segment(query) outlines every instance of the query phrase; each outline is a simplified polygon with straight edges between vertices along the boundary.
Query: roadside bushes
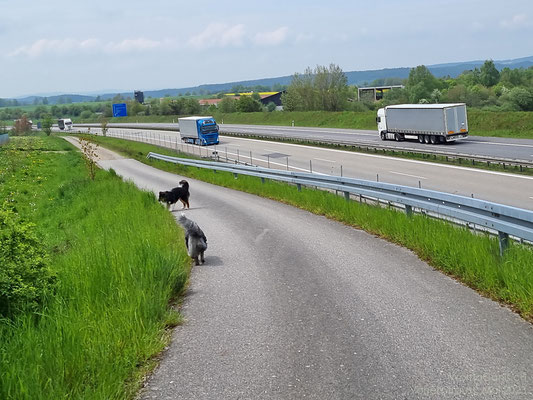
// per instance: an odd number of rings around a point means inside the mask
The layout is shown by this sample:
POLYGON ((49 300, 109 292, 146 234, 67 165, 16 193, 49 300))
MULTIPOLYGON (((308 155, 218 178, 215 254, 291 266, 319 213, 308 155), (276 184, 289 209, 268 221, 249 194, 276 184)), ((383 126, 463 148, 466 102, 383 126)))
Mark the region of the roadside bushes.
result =
POLYGON ((49 261, 43 244, 35 233, 35 224, 21 221, 17 214, 6 207, 1 207, 0 212, 0 317, 12 317, 23 311, 37 311, 42 307, 46 293, 52 290, 55 283, 55 277, 49 269, 49 261))

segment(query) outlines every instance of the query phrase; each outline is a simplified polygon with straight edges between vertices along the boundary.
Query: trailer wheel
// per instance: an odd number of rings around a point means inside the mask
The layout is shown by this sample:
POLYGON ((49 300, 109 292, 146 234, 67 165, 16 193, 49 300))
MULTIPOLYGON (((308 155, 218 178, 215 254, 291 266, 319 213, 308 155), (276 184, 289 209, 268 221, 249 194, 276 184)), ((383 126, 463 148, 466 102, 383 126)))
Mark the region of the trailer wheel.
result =
POLYGON ((380 134, 381 140, 384 141, 386 140, 386 134, 383 130, 380 134))
POLYGON ((431 143, 430 142, 430 136, 428 135, 424 135, 424 142, 427 144, 431 143))
POLYGON ((404 140, 404 136, 405 135, 401 134, 396 133, 395 135, 395 139, 398 143, 399 142, 404 140))
POLYGON ((432 144, 436 144, 437 142, 437 137, 435 135, 431 135, 430 138, 430 143, 432 144))
POLYGON ((424 135, 418 135, 418 139, 419 143, 424 143, 424 135))

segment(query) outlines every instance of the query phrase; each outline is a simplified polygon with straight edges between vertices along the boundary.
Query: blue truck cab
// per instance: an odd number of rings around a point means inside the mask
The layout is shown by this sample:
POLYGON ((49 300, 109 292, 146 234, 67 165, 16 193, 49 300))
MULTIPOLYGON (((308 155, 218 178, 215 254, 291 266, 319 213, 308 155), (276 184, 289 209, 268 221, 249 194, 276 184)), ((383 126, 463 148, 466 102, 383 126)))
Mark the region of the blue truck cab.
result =
POLYGON ((178 119, 181 140, 187 143, 199 145, 203 146, 217 144, 219 143, 219 128, 214 118, 209 116, 205 117, 191 116, 178 119))

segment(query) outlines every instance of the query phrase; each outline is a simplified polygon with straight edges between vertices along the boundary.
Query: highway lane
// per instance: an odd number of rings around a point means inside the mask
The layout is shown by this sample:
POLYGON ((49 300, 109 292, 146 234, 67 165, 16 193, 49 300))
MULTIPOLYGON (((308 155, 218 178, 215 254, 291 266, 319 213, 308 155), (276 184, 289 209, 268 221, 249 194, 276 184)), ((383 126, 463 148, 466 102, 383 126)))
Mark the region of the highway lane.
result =
POLYGON ((404 159, 373 154, 356 153, 337 149, 331 149, 285 143, 226 136, 221 136, 219 146, 201 147, 181 144, 178 132, 170 132, 139 130, 122 130, 113 128, 110 132, 119 135, 133 135, 127 138, 148 140, 153 143, 179 149, 198 155, 208 156, 214 151, 218 152, 220 158, 238 159, 243 162, 251 162, 256 165, 282 169, 301 170, 336 175, 342 175, 356 178, 397 184, 434 190, 482 199, 526 209, 533 209, 533 177, 504 173, 404 159))
MULTIPOLYGON (((454 399, 524 399, 533 397, 533 381, 529 378, 533 361, 533 327, 515 314, 436 271, 406 250, 358 230, 274 201, 189 179, 191 186, 191 209, 185 213, 200 224, 209 239, 206 264, 193 269, 189 287, 182 307, 185 323, 174 330, 172 343, 141 394, 142 399, 454 399)), ((105 152, 99 163, 141 187, 156 192, 176 185, 182 177, 160 171, 135 161, 105 152)))
MULTIPOLYGON (((376 130, 358 130, 348 129, 270 126, 227 124, 220 124, 220 132, 246 134, 252 136, 266 136, 280 138, 288 138, 302 140, 316 140, 321 141, 332 140, 345 143, 364 145, 376 145, 385 144, 389 146, 411 150, 431 150, 454 155, 460 154, 483 157, 501 158, 533 162, 533 140, 527 139, 514 139, 474 136, 470 136, 466 139, 460 140, 454 143, 431 145, 421 144, 414 140, 408 140, 401 142, 389 141, 381 141, 376 130)), ((145 124, 108 124, 117 127, 136 126, 141 129, 165 129, 178 130, 178 124, 160 123, 147 123, 145 124)))

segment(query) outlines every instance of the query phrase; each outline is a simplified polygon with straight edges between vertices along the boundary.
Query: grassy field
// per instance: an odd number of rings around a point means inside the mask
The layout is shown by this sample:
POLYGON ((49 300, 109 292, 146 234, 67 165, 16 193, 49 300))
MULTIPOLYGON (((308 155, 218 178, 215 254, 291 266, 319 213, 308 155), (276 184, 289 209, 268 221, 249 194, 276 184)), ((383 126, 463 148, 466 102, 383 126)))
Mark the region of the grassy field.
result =
MULTIPOLYGON (((232 113, 227 114, 217 113, 213 114, 218 123, 287 126, 291 126, 293 121, 295 126, 308 127, 324 127, 354 129, 373 130, 377 129, 375 120, 376 116, 376 111, 360 112, 329 112, 315 111, 313 112, 284 112, 232 113)), ((468 117, 470 134, 476 136, 486 136, 533 139, 533 112, 494 112, 468 109, 468 117)), ((178 116, 131 116, 133 117, 111 118, 108 122, 167 122, 178 122, 178 116)), ((96 122, 94 121, 83 121, 77 119, 73 122, 96 122)))
POLYGON ((408 217, 402 212, 367 205, 356 202, 347 202, 341 197, 322 191, 305 189, 300 192, 293 186, 270 181, 262 184, 259 178, 240 176, 236 180, 231 173, 215 173, 197 168, 180 166, 156 160, 147 160, 145 155, 150 151, 171 155, 176 155, 174 151, 151 145, 111 138, 97 137, 96 140, 104 146, 161 169, 219 185, 263 196, 311 211, 367 231, 413 250, 421 259, 425 260, 431 265, 454 277, 483 294, 504 303, 508 304, 528 320, 533 321, 533 251, 531 247, 512 242, 503 259, 499 258, 499 245, 496 238, 485 235, 473 234, 471 231, 420 215, 408 217))
MULTIPOLYGON (((180 316, 169 309, 169 303, 184 288, 190 264, 183 245, 183 235, 170 214, 157 202, 153 193, 138 190, 133 184, 123 182, 112 172, 98 171, 94 181, 90 180, 79 152, 62 139, 54 137, 23 137, 11 139, 8 144, 0 147, 0 198, 4 199, 0 211, 31 230, 45 250, 47 263, 55 279, 53 290, 48 291, 38 310, 21 312, 0 319, 0 399, 116 399, 133 398, 139 387, 140 376, 154 364, 152 357, 162 350, 168 339, 166 327, 178 323, 180 316)), ((9 258, 10 250, 0 243, 0 257, 9 258)), ((0 273, 0 283, 6 277, 0 273)))

